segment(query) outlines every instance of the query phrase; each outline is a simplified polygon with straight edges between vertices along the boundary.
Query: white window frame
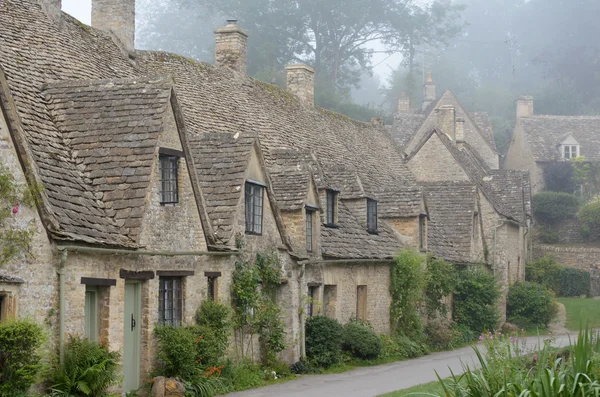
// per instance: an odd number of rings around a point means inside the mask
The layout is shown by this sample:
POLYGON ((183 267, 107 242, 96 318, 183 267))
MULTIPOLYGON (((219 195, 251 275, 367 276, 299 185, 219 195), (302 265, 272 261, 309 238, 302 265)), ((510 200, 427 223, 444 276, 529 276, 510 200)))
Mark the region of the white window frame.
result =
POLYGON ((580 153, 580 149, 579 145, 576 145, 571 144, 567 145, 562 145, 561 150, 562 157, 566 160, 570 160, 574 158, 579 157, 580 153), (568 155, 567 157, 567 153, 568 151, 568 155))

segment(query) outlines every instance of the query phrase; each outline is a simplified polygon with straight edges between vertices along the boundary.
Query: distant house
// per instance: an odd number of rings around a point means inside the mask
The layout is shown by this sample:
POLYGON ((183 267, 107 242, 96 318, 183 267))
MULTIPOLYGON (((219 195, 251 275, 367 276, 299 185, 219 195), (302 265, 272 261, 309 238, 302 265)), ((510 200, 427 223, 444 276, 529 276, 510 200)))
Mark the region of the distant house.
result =
POLYGON ((571 160, 576 157, 583 156, 588 161, 600 161, 600 116, 568 116, 534 115, 534 105, 532 97, 520 97, 517 101, 517 121, 504 162, 503 168, 516 170, 521 169, 530 171, 532 194, 545 190, 545 171, 549 164, 571 160))

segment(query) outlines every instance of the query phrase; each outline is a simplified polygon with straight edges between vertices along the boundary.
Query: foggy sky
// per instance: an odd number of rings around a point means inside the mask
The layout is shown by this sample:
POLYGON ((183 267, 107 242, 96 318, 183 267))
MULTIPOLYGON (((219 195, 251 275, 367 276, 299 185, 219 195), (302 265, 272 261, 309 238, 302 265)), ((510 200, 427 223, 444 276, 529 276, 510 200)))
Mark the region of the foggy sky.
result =
MULTIPOLYGON (((77 19, 86 24, 91 24, 91 0, 62 0, 62 9, 77 19)), ((402 56, 398 54, 392 56, 382 53, 376 53, 372 59, 372 65, 379 65, 374 68, 374 73, 379 76, 384 81, 394 67, 395 69, 402 60, 402 56)), ((384 50, 384 45, 379 46, 374 46, 374 50, 384 50)))

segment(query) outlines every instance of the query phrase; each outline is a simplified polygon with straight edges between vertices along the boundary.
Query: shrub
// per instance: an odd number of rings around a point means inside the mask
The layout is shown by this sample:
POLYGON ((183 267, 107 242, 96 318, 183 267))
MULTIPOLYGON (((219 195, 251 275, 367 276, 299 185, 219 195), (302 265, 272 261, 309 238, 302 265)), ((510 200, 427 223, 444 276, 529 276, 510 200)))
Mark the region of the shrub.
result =
POLYGON ((540 326, 547 327, 557 313, 557 306, 551 293, 548 289, 542 285, 524 281, 525 282, 517 282, 510 287, 508 295, 507 306, 507 317, 509 321, 520 327, 525 328, 540 326))
POLYGON ((577 215, 577 218, 581 226, 582 235, 587 238, 589 238, 593 236, 597 236, 600 232, 600 201, 593 201, 583 206, 579 211, 577 215))
POLYGON ((570 193, 574 192, 577 187, 573 177, 574 171, 572 162, 555 162, 557 161, 545 164, 544 169, 544 177, 546 190, 554 192, 563 192, 570 193))
POLYGON ((399 335, 393 338, 398 347, 399 352, 401 357, 406 358, 413 358, 420 357, 429 353, 426 346, 416 342, 404 335, 399 335))
POLYGON ((333 319, 323 316, 315 316, 309 318, 306 322, 306 330, 305 334, 306 346, 306 352, 307 358, 311 360, 315 365, 326 368, 341 361, 341 344, 343 336, 343 328, 339 322, 333 319))
POLYGON ((564 219, 573 218, 576 216, 579 206, 579 200, 576 196, 567 193, 546 191, 544 192, 540 192, 534 195, 532 200, 534 216, 538 220, 545 223, 554 223, 564 219))
POLYGON ((457 336, 456 337, 457 332, 452 325, 452 323, 445 318, 439 316, 438 318, 430 319, 425 327, 425 339, 428 346, 434 350, 446 350, 451 347, 457 336))
POLYGON ((460 325, 464 325, 475 332, 480 332, 487 329, 493 329, 497 326, 499 318, 497 308, 498 300, 500 293, 494 275, 482 268, 466 269, 458 272, 458 280, 454 295, 454 321, 460 325))
POLYGON ((590 273, 584 270, 571 268, 563 268, 560 274, 560 296, 569 297, 577 297, 583 295, 588 295, 590 291, 591 280, 590 279, 590 273))
POLYGON ((157 360, 161 361, 162 365, 158 369, 156 375, 168 377, 177 377, 189 381, 196 379, 203 374, 203 368, 198 351, 198 345, 202 338, 200 326, 192 326, 176 328, 169 326, 156 327, 154 331, 158 339, 157 360))
POLYGON ((393 333, 398 335, 403 334, 415 339, 422 335, 422 326, 420 317, 418 311, 418 307, 422 301, 424 282, 424 268, 423 270, 424 257, 420 254, 414 251, 403 251, 394 259, 394 263, 391 269, 390 291, 391 295, 390 313, 390 317, 393 333))
POLYGON ((429 257, 427 263, 427 267, 425 275, 425 300, 428 317, 434 317, 438 315, 446 316, 448 312, 447 306, 442 299, 451 294, 455 287, 456 283, 456 271, 454 265, 441 259, 429 257))
POLYGON ((27 320, 23 321, 15 321, 5 322, 0 324, 0 396, 9 395, 27 391, 32 384, 35 383, 37 377, 42 368, 41 359, 39 350, 46 339, 41 326, 27 320))
POLYGON ((211 301, 204 301, 198 309, 196 313, 196 324, 202 328, 203 334, 203 338, 206 348, 203 357, 206 364, 216 365, 225 354, 229 346, 229 340, 232 330, 232 323, 231 319, 232 311, 227 305, 221 304, 211 301))
POLYGON ((526 281, 537 283, 542 285, 554 292, 556 295, 560 295, 561 272, 564 267, 558 263, 554 257, 550 255, 547 255, 531 263, 526 263, 525 274, 526 281))
POLYGON ((349 352, 355 357, 363 359, 375 359, 382 353, 382 343, 379 337, 372 328, 359 322, 351 321, 343 327, 344 331, 342 347, 345 350, 349 352))
POLYGON ((71 337, 65 347, 64 364, 57 369, 50 381, 53 392, 70 396, 103 396, 107 388, 120 382, 116 372, 118 372, 120 356, 119 352, 111 352, 103 345, 78 337, 71 337))
POLYGON ((542 227, 538 233, 538 236, 541 242, 547 244, 555 244, 559 243, 560 239, 558 232, 549 229, 545 227, 542 227))
POLYGON ((301 360, 295 363, 290 366, 290 371, 294 374, 306 374, 313 373, 317 372, 315 370, 309 362, 301 359, 301 360))

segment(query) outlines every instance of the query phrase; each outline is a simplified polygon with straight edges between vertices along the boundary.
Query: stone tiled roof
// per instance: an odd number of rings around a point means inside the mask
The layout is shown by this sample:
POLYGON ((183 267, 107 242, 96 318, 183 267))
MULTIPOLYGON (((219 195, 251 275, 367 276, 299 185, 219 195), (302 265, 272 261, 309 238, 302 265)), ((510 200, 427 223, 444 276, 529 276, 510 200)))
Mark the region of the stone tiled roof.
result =
POLYGON ((493 127, 489 118, 489 114, 486 112, 473 112, 469 113, 471 118, 476 125, 482 133, 484 137, 494 150, 496 150, 496 146, 493 131, 493 127))
POLYGON ((474 212, 476 203, 476 188, 474 184, 462 182, 436 182, 423 184, 424 192, 430 219, 429 224, 428 247, 435 255, 448 260, 462 262, 470 262, 474 212))
POLYGON ((394 119, 392 127, 390 131, 391 136, 395 139, 399 146, 404 148, 417 132, 427 117, 420 113, 398 113, 394 115, 394 119))
POLYGON ((244 135, 236 136, 225 133, 206 133, 204 134, 189 134, 188 140, 201 190, 205 200, 206 210, 213 229, 213 233, 217 243, 226 244, 231 242, 237 208, 241 201, 244 191, 244 181, 250 158, 251 150, 256 138, 244 135))
POLYGON ((163 118, 170 105, 171 81, 162 79, 145 80, 135 79, 116 80, 79 80, 48 84, 44 86, 42 96, 47 103, 50 115, 62 136, 63 143, 70 151, 76 169, 81 172, 85 189, 104 204, 105 212, 78 218, 64 212, 70 210, 70 201, 79 199, 70 195, 68 190, 54 190, 62 175, 54 175, 46 184, 61 200, 50 199, 57 209, 62 226, 92 228, 87 224, 102 225, 102 216, 112 218, 118 227, 118 233, 136 242, 141 229, 146 197, 148 192, 158 138, 163 129, 163 118))
POLYGON ((331 258, 387 259, 394 257, 402 247, 393 232, 382 222, 379 223, 379 233, 375 234, 369 233, 352 214, 342 200, 340 200, 338 206, 339 211, 338 216, 339 219, 337 228, 321 226, 321 246, 323 256, 331 258))
POLYGON ((540 116, 522 117, 518 121, 522 127, 525 134, 525 138, 530 148, 535 161, 549 161, 562 159, 559 149, 559 146, 570 134, 576 139, 580 146, 580 154, 590 161, 600 161, 600 117, 596 116, 554 116, 538 115, 540 116))
POLYGON ((376 198, 378 201, 378 216, 382 218, 389 218, 408 217, 419 216, 421 212, 422 190, 420 187, 412 187, 401 190, 379 193, 376 198))

